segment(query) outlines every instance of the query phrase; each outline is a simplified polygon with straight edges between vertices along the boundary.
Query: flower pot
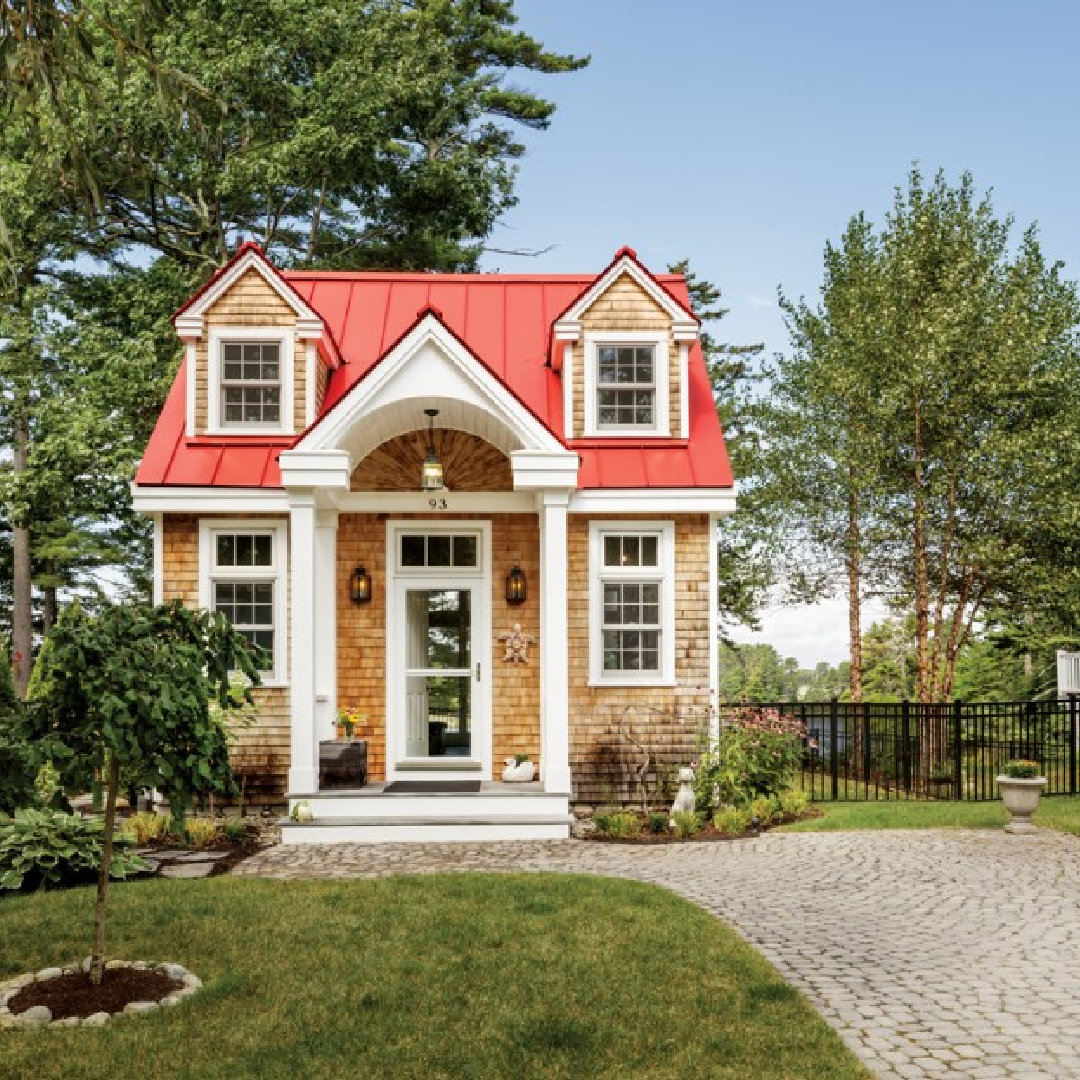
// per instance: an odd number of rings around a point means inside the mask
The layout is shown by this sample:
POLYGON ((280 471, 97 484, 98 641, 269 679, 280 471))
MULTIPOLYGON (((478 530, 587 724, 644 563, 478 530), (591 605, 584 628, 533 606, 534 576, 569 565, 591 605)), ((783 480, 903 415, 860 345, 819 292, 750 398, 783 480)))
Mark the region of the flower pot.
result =
POLYGON ((1017 778, 1001 775, 996 778, 1003 801, 1011 816, 1009 823, 1004 830, 1011 833, 1027 833, 1037 831, 1031 818, 1038 806, 1041 793, 1047 782, 1046 777, 1024 778, 1017 778))

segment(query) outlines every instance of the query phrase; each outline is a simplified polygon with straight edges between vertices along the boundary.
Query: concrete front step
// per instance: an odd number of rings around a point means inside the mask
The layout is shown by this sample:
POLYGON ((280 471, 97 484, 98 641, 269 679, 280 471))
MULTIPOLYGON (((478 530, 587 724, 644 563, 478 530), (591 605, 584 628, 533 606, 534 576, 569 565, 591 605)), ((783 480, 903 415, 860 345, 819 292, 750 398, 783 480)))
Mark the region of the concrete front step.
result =
POLYGON ((569 799, 565 794, 536 792, 509 795, 481 792, 465 794, 401 794, 345 797, 327 794, 304 795, 289 794, 290 809, 300 801, 307 802, 316 821, 420 819, 435 821, 465 820, 476 821, 533 817, 560 818, 569 816, 569 799))
POLYGON ((318 818, 309 822, 282 822, 282 844, 382 843, 399 842, 465 842, 568 838, 572 817, 568 814, 480 814, 471 813, 452 816, 408 816, 404 815, 318 818))

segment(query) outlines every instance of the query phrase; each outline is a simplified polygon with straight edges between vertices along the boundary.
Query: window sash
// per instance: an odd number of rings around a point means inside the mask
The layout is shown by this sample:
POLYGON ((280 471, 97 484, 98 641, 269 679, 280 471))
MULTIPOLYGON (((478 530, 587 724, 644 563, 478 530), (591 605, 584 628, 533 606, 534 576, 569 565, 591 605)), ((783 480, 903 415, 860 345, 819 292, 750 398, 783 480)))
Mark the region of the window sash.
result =
POLYGON ((226 341, 220 343, 220 421, 224 426, 280 425, 282 388, 281 345, 276 341, 226 341))
POLYGON ((596 356, 596 423, 598 429, 639 428, 654 428, 656 424, 656 350, 653 344, 643 345, 604 344, 598 346, 596 356))
POLYGON ((212 610, 222 613, 229 621, 231 626, 251 643, 264 648, 264 661, 260 670, 272 672, 275 666, 276 624, 275 616, 276 596, 276 580, 234 579, 218 576, 211 581, 212 610))
POLYGON ((605 673, 643 673, 653 675, 660 674, 662 664, 663 626, 662 620, 663 579, 653 578, 632 581, 601 579, 603 606, 601 620, 602 667, 605 673))

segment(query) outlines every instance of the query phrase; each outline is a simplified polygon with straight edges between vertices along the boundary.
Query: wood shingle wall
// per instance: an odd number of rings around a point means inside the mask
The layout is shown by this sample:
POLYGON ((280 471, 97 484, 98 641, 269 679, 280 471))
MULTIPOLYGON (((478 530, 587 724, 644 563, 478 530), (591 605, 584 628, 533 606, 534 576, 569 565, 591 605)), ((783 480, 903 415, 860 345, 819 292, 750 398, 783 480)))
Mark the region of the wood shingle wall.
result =
MULTIPOLYGON (((439 460, 443 464, 445 486, 452 491, 510 491, 513 487, 513 476, 509 459, 492 445, 472 434, 457 430, 435 429, 434 442, 439 460)), ((388 440, 361 461, 354 470, 351 480, 351 491, 414 491, 418 485, 422 464, 427 454, 428 431, 418 430, 388 440)))

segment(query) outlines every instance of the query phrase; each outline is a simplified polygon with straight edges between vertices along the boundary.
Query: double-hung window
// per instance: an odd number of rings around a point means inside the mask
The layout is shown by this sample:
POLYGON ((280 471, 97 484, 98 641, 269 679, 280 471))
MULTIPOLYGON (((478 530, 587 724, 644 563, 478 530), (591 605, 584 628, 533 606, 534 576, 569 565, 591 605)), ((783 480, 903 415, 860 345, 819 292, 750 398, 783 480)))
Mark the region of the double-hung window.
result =
POLYGON ((248 641, 262 649, 261 664, 266 682, 282 681, 284 667, 285 604, 283 567, 286 563, 284 523, 204 522, 201 527, 200 547, 203 572, 200 594, 203 605, 223 614, 248 641))
POLYGON ((223 426, 244 425, 257 425, 280 426, 282 393, 281 382, 281 344, 277 341, 226 341, 221 342, 220 416, 223 426))
POLYGON ((674 642, 674 540, 672 523, 593 523, 591 527, 592 629, 590 674, 592 683, 668 684, 673 680, 674 642))
POLYGON ((667 335, 661 332, 642 331, 634 332, 599 331, 586 334, 584 384, 584 437, 625 436, 666 436, 670 433, 669 400, 669 348, 667 335))

